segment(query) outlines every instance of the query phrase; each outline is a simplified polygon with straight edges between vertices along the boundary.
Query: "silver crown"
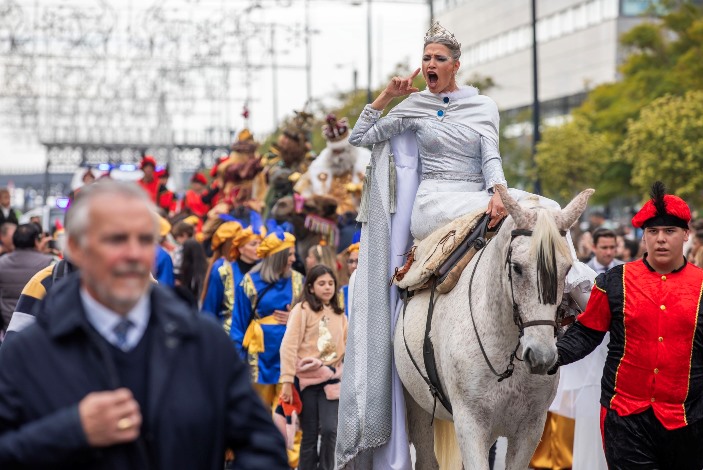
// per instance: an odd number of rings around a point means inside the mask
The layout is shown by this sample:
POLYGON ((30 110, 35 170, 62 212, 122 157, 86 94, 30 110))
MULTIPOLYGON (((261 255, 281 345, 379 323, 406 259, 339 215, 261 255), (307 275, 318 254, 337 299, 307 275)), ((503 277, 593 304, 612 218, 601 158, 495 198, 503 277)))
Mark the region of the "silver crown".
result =
POLYGON ((424 39, 425 43, 433 38, 440 37, 444 38, 455 44, 457 48, 461 49, 461 44, 456 40, 455 35, 442 26, 436 19, 426 33, 424 39))

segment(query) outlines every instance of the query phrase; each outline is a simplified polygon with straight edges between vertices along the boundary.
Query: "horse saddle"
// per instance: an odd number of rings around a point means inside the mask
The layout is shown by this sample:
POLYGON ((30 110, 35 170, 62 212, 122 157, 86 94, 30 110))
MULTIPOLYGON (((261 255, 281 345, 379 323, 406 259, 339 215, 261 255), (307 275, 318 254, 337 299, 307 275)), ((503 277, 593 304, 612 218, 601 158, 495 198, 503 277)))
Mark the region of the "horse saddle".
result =
POLYGON ((401 267, 396 269, 391 281, 402 289, 406 289, 410 292, 422 290, 429 287, 434 283, 436 291, 442 295, 452 290, 458 281, 464 269, 473 257, 498 230, 499 225, 488 231, 489 216, 482 210, 464 216, 437 230, 428 237, 414 245, 406 255, 406 263, 401 267))

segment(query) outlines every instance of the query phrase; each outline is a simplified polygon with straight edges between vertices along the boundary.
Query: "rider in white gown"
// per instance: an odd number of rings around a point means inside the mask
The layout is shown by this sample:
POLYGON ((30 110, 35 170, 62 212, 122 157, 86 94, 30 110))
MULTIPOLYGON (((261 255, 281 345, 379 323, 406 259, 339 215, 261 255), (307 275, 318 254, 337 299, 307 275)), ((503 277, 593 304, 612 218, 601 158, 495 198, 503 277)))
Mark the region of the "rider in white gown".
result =
MULTIPOLYGON (((409 249, 413 239, 422 240, 435 230, 463 215, 487 208, 494 223, 505 215, 505 209, 493 187, 498 184, 507 186, 498 147, 498 110, 494 102, 471 87, 445 86, 439 70, 440 80, 432 78, 434 62, 443 61, 441 48, 433 47, 442 44, 455 48, 458 44, 454 38, 444 42, 431 35, 426 40, 423 74, 428 82, 428 89, 419 93, 412 86, 412 77, 393 79, 387 90, 394 87, 403 89, 394 96, 410 95, 384 117, 380 117, 389 100, 382 96, 364 108, 348 140, 355 145, 374 145, 371 170, 367 175, 368 201, 361 217, 364 222, 354 295, 340 405, 337 450, 337 466, 343 468, 410 470, 411 466, 406 433, 402 387, 392 362, 392 349, 390 340, 401 305, 395 288, 388 289, 388 280, 395 267, 403 264, 402 254, 409 249)), ((578 261, 570 242, 575 263, 568 275, 566 291, 589 292, 595 273, 578 261)), ((510 194, 518 200, 529 194, 512 188, 510 194)), ((541 197, 543 206, 559 208, 558 203, 541 197)))
MULTIPOLYGON (((475 87, 463 86, 453 92, 434 94, 427 90, 411 95, 385 117, 381 117, 382 112, 367 104, 350 135, 349 142, 358 146, 377 144, 397 136, 405 137, 416 142, 419 163, 420 181, 412 208, 410 230, 415 240, 422 240, 435 231, 462 216, 488 207, 494 193, 493 187, 498 184, 507 186, 498 145, 498 108, 490 98, 479 94, 475 87)), ((595 278, 595 274, 576 258, 573 243, 569 243, 575 263, 567 278, 566 292, 570 292, 573 287, 595 278)), ((514 199, 519 200, 533 194, 510 187, 509 192, 514 199)), ((559 210, 560 206, 553 200, 539 196, 541 205, 559 210)))

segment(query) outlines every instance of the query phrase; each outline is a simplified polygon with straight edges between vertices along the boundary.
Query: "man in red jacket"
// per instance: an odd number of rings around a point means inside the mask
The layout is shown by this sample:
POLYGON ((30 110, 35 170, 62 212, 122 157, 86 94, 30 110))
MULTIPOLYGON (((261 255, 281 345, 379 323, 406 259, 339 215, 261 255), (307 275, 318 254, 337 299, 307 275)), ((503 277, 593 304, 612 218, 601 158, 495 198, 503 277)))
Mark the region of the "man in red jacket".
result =
POLYGON ((683 254, 683 247, 689 236, 690 209, 680 197, 665 194, 663 183, 657 181, 652 188, 652 197, 632 219, 633 226, 643 229, 647 251, 642 259, 615 267, 597 277, 587 308, 577 321, 557 343, 559 354, 557 365, 565 365, 585 357, 601 342, 606 332, 610 331, 610 341, 602 381, 601 404, 601 428, 606 459, 611 470, 639 468, 656 469, 699 470, 703 467, 703 326, 703 316, 699 315, 703 285, 703 271, 688 262, 683 254))
POLYGON ((155 173, 156 161, 152 156, 144 156, 140 164, 140 168, 145 175, 137 182, 149 196, 153 203, 157 203, 157 198, 159 187, 160 185, 155 173))

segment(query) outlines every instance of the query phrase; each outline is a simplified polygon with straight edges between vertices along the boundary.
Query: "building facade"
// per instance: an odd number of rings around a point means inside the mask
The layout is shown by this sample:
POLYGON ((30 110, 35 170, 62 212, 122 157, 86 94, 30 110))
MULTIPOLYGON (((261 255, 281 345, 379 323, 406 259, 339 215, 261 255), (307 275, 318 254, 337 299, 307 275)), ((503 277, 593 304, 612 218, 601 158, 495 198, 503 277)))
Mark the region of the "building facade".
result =
MULTIPOLYGON (((650 4, 650 0, 536 0, 539 74, 539 93, 543 124, 557 123, 575 107, 581 104, 589 90, 600 84, 619 80, 618 67, 627 52, 618 43, 622 34, 643 21, 651 21, 646 15, 650 4)), ((491 78, 496 85, 487 92, 496 102, 502 113, 515 114, 531 107, 533 99, 532 86, 532 47, 531 0, 435 0, 436 18, 453 33, 462 44, 462 69, 465 79, 475 76, 491 78)))

